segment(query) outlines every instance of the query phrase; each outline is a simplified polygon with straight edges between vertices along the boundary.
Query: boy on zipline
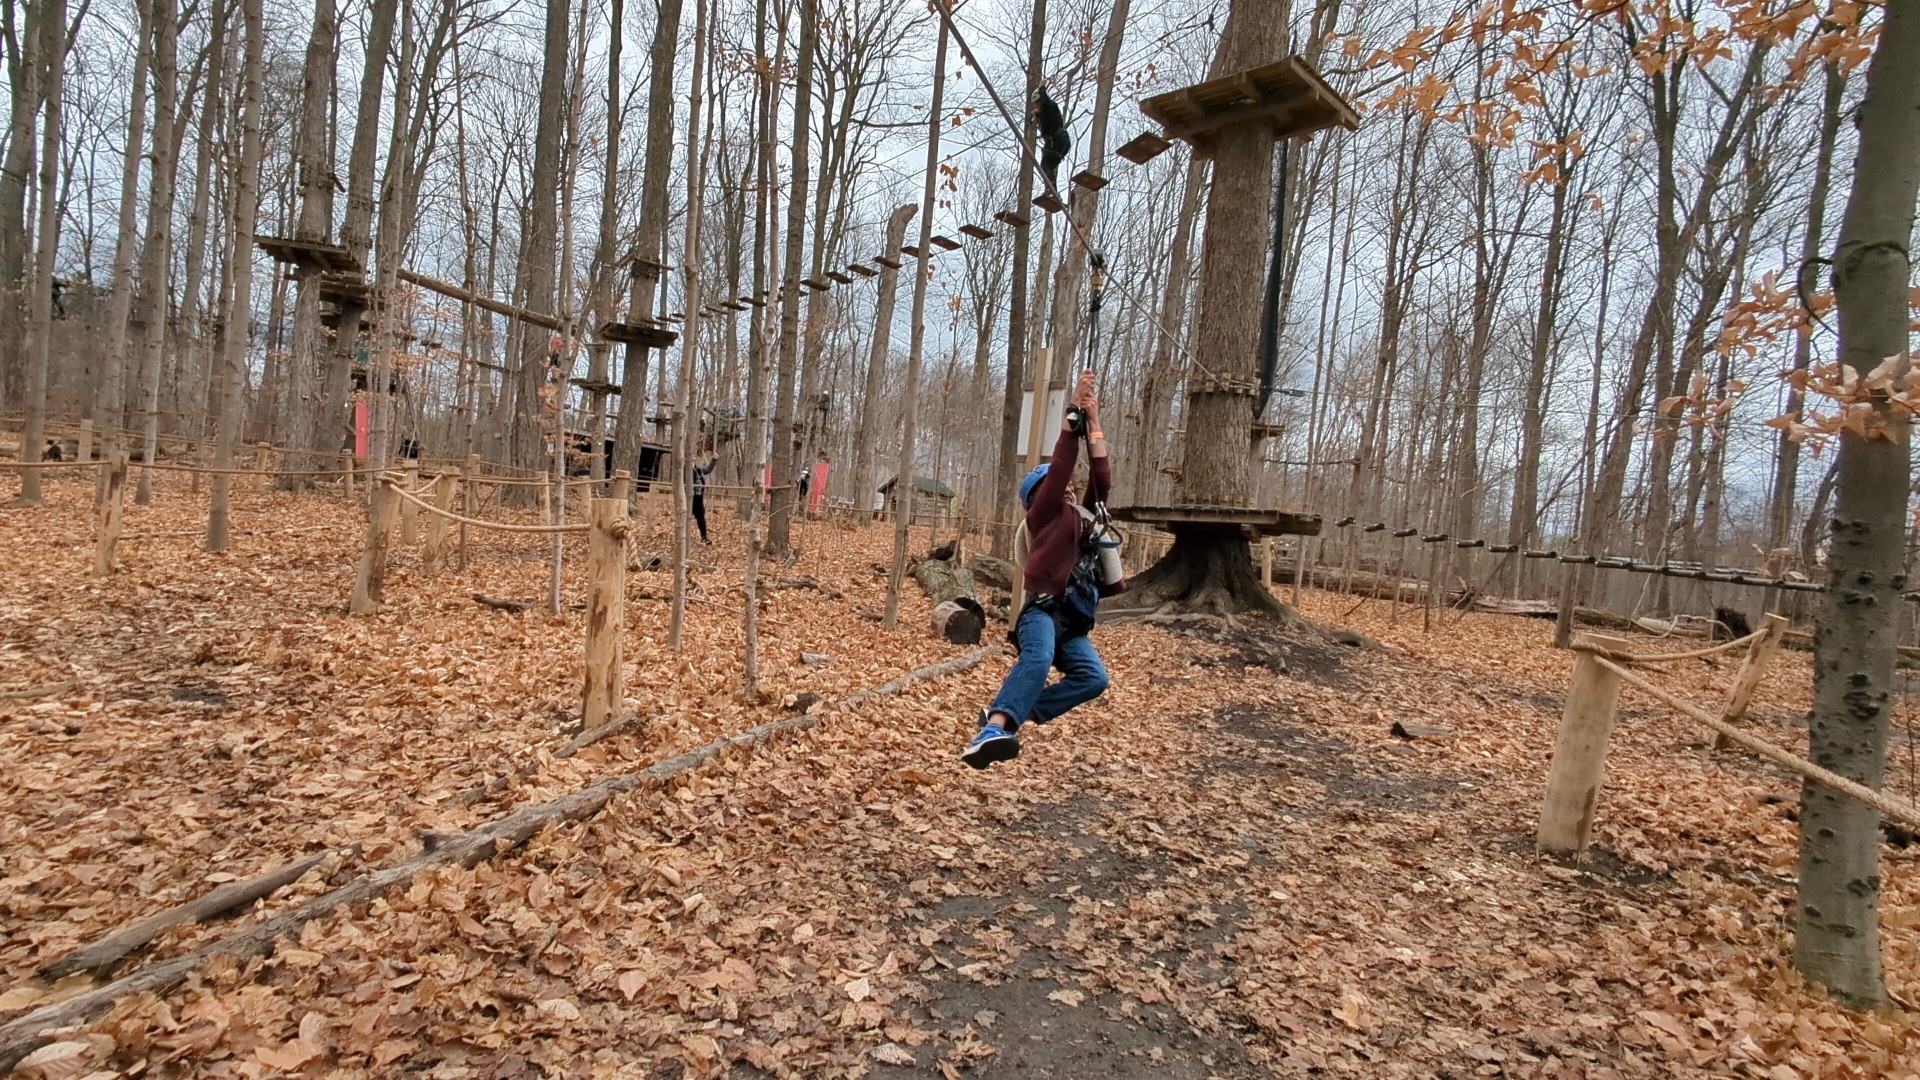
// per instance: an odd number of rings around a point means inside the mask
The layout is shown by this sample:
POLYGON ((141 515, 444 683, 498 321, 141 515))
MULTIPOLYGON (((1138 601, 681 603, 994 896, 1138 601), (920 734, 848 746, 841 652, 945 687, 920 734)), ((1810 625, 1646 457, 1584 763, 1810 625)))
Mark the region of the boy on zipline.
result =
POLYGON ((1028 543, 1023 568, 1027 600, 1016 620, 1014 635, 1020 655, 991 706, 980 711, 978 732, 960 756, 976 770, 1019 755, 1018 729, 1021 724, 1047 722, 1102 694, 1109 686, 1109 674, 1089 638, 1100 597, 1124 590, 1116 574, 1110 585, 1102 571, 1093 510, 1104 505, 1112 482, 1108 451, 1100 427, 1092 371, 1083 371, 1050 460, 1031 471, 1020 484, 1028 543), (1072 484, 1082 435, 1090 447, 1089 476, 1084 499, 1076 504, 1072 484), (1060 669, 1063 679, 1048 686, 1050 668, 1060 669))

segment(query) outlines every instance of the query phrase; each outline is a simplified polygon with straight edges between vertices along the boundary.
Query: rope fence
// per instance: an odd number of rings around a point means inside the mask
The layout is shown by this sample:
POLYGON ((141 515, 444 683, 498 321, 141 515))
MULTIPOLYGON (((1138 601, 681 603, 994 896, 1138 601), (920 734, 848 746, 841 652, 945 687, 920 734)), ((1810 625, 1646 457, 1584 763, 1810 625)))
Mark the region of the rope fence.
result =
POLYGON ((382 475, 381 480, 384 490, 393 492, 396 496, 420 509, 452 522, 473 527, 503 532, 540 534, 583 533, 590 531, 592 527, 589 523, 541 525, 522 525, 468 517, 433 505, 421 499, 406 489, 390 475, 382 475))

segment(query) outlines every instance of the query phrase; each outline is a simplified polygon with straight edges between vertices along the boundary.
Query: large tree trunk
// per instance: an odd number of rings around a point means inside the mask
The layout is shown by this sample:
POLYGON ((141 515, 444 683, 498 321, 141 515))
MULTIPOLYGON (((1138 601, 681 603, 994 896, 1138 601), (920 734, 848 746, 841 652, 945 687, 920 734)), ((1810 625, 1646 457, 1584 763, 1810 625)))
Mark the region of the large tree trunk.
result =
POLYGON ((1207 175, 1206 158, 1190 156, 1186 166, 1184 187, 1173 238, 1161 312, 1151 360, 1144 379, 1140 405, 1139 437, 1129 447, 1134 456, 1132 502, 1143 505, 1157 502, 1161 486, 1159 477, 1168 447, 1166 432, 1172 427, 1173 404, 1184 365, 1176 363, 1174 353, 1185 326, 1191 264, 1192 237, 1203 202, 1207 175))
POLYGON ((152 0, 153 80, 152 160, 149 189, 147 235, 140 270, 140 310, 143 323, 141 408, 144 415, 145 462, 136 491, 136 505, 146 505, 151 502, 154 471, 151 467, 157 454, 159 383, 167 331, 168 289, 177 146, 176 132, 178 81, 178 24, 175 0, 152 0))
MULTIPOLYGON (((614 316, 613 284, 617 274, 616 234, 618 229, 620 143, 623 99, 620 67, 624 37, 624 0, 611 0, 609 23, 606 139, 600 223, 591 275, 594 289, 589 308, 588 327, 595 329, 614 316)), ((609 396, 596 386, 591 392, 592 400, 588 429, 592 439, 591 478, 606 479, 606 458, 602 449, 609 396)), ((589 346, 588 382, 604 385, 608 376, 611 345, 601 340, 589 346)), ((576 329, 578 336, 586 336, 584 330, 576 329)))
MULTIPOLYGON (((65 0, 45 0, 45 10, 40 21, 41 41, 37 57, 43 68, 44 113, 42 120, 42 145, 39 161, 40 185, 34 271, 31 280, 25 396, 26 415, 21 448, 21 461, 32 463, 40 460, 45 437, 46 402, 50 360, 53 279, 59 247, 60 202, 58 186, 62 129, 62 87, 67 36, 65 0)), ((41 469, 22 470, 20 502, 35 506, 41 502, 41 469)))
MULTIPOLYGON (((331 235, 334 184, 334 137, 330 106, 335 95, 338 36, 335 0, 315 0, 312 25, 304 62, 296 160, 300 201, 295 238, 325 244, 331 235)), ((319 469, 328 450, 328 418, 323 414, 326 398, 322 369, 323 355, 318 293, 311 271, 301 271, 296 281, 293 328, 289 361, 289 443, 293 449, 316 452, 293 458, 292 471, 319 469)), ((304 486, 304 478, 283 477, 281 484, 294 487, 304 486)))
POLYGON ((810 177, 812 90, 818 41, 818 0, 800 0, 793 127, 791 142, 791 175, 781 291, 781 316, 778 342, 772 453, 773 488, 769 508, 767 550, 774 558, 784 557, 788 553, 790 521, 798 506, 794 479, 796 383, 798 372, 802 258, 810 177))
MULTIPOLYGON (((216 466, 223 471, 233 469, 243 421, 251 306, 253 247, 257 214, 262 136, 260 128, 263 40, 262 0, 241 0, 245 35, 240 126, 240 152, 236 171, 231 230, 231 292, 216 380, 220 388, 217 417, 218 431, 216 466)), ((226 550, 229 540, 229 499, 232 476, 224 471, 214 474, 206 544, 209 551, 226 550)))
MULTIPOLYGON (((27 199, 34 159, 34 124, 42 98, 38 51, 42 40, 43 4, 28 3, 19 28, 19 53, 9 65, 10 121, 4 166, 0 168, 0 407, 12 407, 24 391, 25 342, 23 333, 24 303, 28 258, 27 199)), ((14 7, 8 4, 9 26, 14 7)))
POLYGON ((692 413, 693 391, 702 322, 697 314, 702 305, 701 231, 707 147, 711 145, 711 119, 704 139, 701 130, 707 47, 707 0, 695 0, 695 36, 690 78, 691 94, 688 111, 686 217, 682 254, 686 323, 681 342, 680 370, 676 382, 674 417, 675 438, 674 447, 675 552, 673 588, 667 646, 676 653, 682 648, 688 580, 687 569, 690 539, 690 503, 696 422, 692 413))
MULTIPOLYGON (((1274 136, 1266 126, 1254 124, 1226 128, 1216 137, 1200 283, 1200 319, 1193 352, 1203 366, 1189 382, 1184 462, 1175 487, 1175 501, 1188 506, 1245 507, 1252 503, 1251 430, 1259 367, 1258 347, 1264 281, 1246 268, 1261 266, 1271 230, 1274 136)), ((1170 552, 1136 581, 1132 603, 1221 612, 1252 611, 1278 614, 1285 611, 1260 584, 1245 535, 1235 528, 1178 532, 1170 552)), ((1234 0, 1221 41, 1217 69, 1229 75, 1283 56, 1289 3, 1270 0, 1234 0)))
MULTIPOLYGON (((1877 790, 1882 778, 1892 697, 1903 574, 1904 523, 1908 493, 1909 424, 1876 394, 1872 435, 1842 431, 1828 581, 1815 638, 1815 708, 1810 725, 1809 756, 1816 763, 1877 790)), ((1858 115, 1860 134, 1851 190, 1833 263, 1841 361, 1863 376, 1909 348, 1910 243, 1920 182, 1920 66, 1920 11, 1909 4, 1888 4, 1858 115)), ((1884 1000, 1877 913, 1880 844, 1879 813, 1871 807, 1811 781, 1803 783, 1795 964, 1803 973, 1850 1003, 1868 1005, 1884 1000)))
MULTIPOLYGON (((527 230, 522 246, 521 273, 522 304, 530 311, 548 315, 554 311, 556 264, 558 240, 558 197, 565 118, 570 10, 565 0, 547 0, 545 16, 545 45, 531 181, 527 230)), ((524 469, 538 469, 546 433, 552 428, 544 416, 547 406, 542 393, 548 378, 549 335, 532 327, 523 329, 516 370, 517 396, 509 442, 514 465, 524 469)))
MULTIPOLYGON (((668 213, 669 173, 673 154, 672 127, 675 96, 674 71, 683 0, 661 0, 651 49, 646 152, 643 169, 640 215, 633 254, 652 263, 662 263, 668 213)), ((649 354, 644 346, 630 344, 624 349, 621 405, 614 429, 616 468, 637 469, 647 420, 647 377, 649 354)), ((628 308, 628 320, 637 322, 653 316, 659 271, 650 266, 635 266, 628 308)))
MULTIPOLYGON (((897 298, 898 270, 883 266, 878 279, 871 340, 857 427, 854 496, 856 509, 867 510, 877 489, 875 466, 878 455, 880 401, 891 342, 891 329, 897 298)), ((898 251, 904 241, 906 226, 919 208, 914 204, 901 204, 888 218, 886 233, 886 251, 898 251)))

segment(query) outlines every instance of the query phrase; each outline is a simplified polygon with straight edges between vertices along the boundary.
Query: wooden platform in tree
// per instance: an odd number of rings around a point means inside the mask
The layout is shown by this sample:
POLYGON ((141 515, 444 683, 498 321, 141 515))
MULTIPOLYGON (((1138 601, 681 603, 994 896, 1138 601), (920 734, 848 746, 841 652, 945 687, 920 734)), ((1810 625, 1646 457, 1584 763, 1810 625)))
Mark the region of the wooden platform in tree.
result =
POLYGON ((900 260, 892 257, 884 256, 876 256, 873 261, 888 269, 899 270, 903 265, 900 260))
POLYGON ((836 270, 828 270, 825 275, 833 281, 842 285, 851 284, 853 280, 851 276, 844 271, 836 270))
POLYGON ((1171 147, 1171 141, 1155 132, 1144 132, 1118 148, 1115 154, 1137 165, 1146 163, 1157 157, 1171 147))
POLYGON ((589 392, 604 395, 618 395, 622 393, 621 386, 610 382, 579 378, 569 380, 571 384, 589 392))
POLYGON ((903 244, 901 248, 901 253, 913 258, 917 259, 922 256, 922 249, 916 244, 903 244))
POLYGON ((291 264, 303 270, 326 274, 337 273, 359 275, 364 269, 344 247, 320 242, 268 236, 257 236, 255 244, 277 262, 291 264))
POLYGON ((849 265, 848 269, 854 273, 864 277, 870 278, 878 275, 879 271, 872 267, 864 264, 856 263, 849 265))
POLYGON ((1264 535, 1319 535, 1323 522, 1319 515, 1293 513, 1288 511, 1239 507, 1151 506, 1117 507, 1112 512, 1113 517, 1123 521, 1151 525, 1174 531, 1191 529, 1245 530, 1264 535))
POLYGON ((324 273, 316 279, 319 299, 324 302, 362 307, 366 306, 371 298, 372 290, 370 285, 355 273, 324 273))
POLYGON ((1161 125, 1167 138, 1189 141, 1198 153, 1210 153, 1212 139, 1223 129, 1249 123, 1268 124, 1277 138, 1295 137, 1337 126, 1351 130, 1357 127, 1359 114, 1302 59, 1294 55, 1283 60, 1144 99, 1139 103, 1143 113, 1161 125))
POLYGON ((995 235, 991 230, 976 224, 968 223, 960 226, 959 231, 965 235, 977 240, 991 239, 995 235))
POLYGON ((677 341, 678 333, 647 324, 609 321, 598 328, 601 339, 606 341, 649 348, 665 349, 677 341))

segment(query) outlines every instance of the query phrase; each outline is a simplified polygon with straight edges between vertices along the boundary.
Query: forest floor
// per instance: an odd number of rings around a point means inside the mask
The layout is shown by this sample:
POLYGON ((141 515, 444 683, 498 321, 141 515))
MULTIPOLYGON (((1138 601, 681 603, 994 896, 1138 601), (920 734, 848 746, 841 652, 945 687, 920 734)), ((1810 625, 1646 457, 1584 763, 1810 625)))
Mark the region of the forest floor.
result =
MULTIPOLYGON (((313 852, 361 845, 233 920, 172 930, 122 970, 190 950, 418 852, 423 830, 458 831, 783 715, 818 694, 819 725, 745 749, 468 869, 437 869, 375 902, 313 922, 262 961, 213 963, 167 994, 127 999, 30 1075, 581 1077, 1429 1077, 1912 1076, 1920 1059, 1920 1013, 1843 1011, 1800 981, 1790 963, 1796 780, 1742 752, 1711 753, 1668 712, 1625 697, 1589 862, 1540 858, 1531 839, 1570 666, 1545 621, 1473 614, 1423 633, 1419 614, 1309 590, 1304 614, 1381 639, 1395 651, 1362 651, 1248 626, 1225 635, 1124 624, 1096 631, 1115 678, 1107 697, 1025 737, 1022 757, 980 773, 956 757, 1009 657, 840 712, 838 698, 964 651, 932 637, 924 598, 908 596, 899 629, 878 626, 891 530, 799 525, 800 560, 770 576, 819 584, 767 590, 761 633, 766 702, 740 700, 743 529, 719 502, 682 654, 664 650, 669 573, 630 574, 627 697, 647 723, 562 761, 550 756, 578 727, 583 613, 489 610, 470 596, 543 598, 551 549, 541 538, 473 534, 469 571, 430 576, 401 551, 377 616, 343 615, 363 527, 340 495, 237 494, 234 550, 211 556, 193 536, 126 541, 113 578, 91 579, 91 482, 53 480, 45 509, 0 508, 0 692, 76 680, 58 697, 0 703, 0 1023, 87 986, 84 975, 42 986, 36 967, 127 922, 313 852), (1451 738, 1406 743, 1388 735, 1395 719, 1448 727, 1451 738), (460 793, 501 777, 500 791, 471 804, 460 793)), ((1920 850, 1887 846, 1882 871, 1884 970, 1898 1000, 1920 1003, 1920 850)), ((1811 668, 1787 652, 1767 676, 1751 720, 1768 739, 1803 750, 1811 668)), ((168 475, 152 507, 128 507, 130 533, 198 530, 206 499, 168 475)), ((1722 657, 1662 671, 1665 684, 1710 704, 1737 664, 1722 657)), ((632 546, 641 559, 668 551, 665 501, 651 496, 632 546)), ((566 597, 581 599, 578 541, 568 549, 566 597)))

